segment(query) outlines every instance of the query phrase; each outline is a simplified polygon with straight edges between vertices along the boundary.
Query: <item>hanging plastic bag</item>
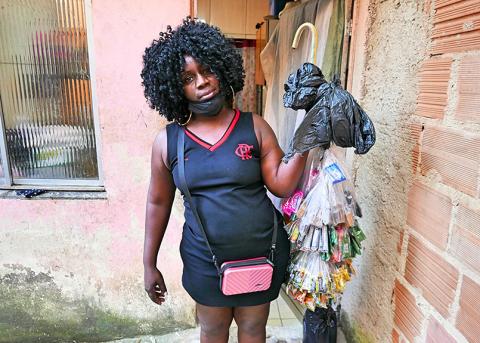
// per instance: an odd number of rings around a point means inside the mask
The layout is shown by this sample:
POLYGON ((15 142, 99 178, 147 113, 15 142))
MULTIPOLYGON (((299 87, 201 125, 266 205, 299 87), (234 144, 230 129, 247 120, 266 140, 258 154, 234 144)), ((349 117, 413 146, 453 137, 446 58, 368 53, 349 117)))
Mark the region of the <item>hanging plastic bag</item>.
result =
MULTIPOLYGON (((344 224, 348 227, 354 225, 354 216, 361 216, 361 212, 355 199, 354 188, 349 176, 342 164, 330 150, 326 150, 322 160, 319 165, 315 167, 315 183, 301 202, 295 201, 297 209, 289 213, 295 212, 295 218, 301 219, 298 226, 301 233, 305 226, 311 226, 320 227, 323 225, 333 225, 344 224)), ((288 199, 285 203, 293 203, 294 199, 288 199)), ((306 193, 302 189, 302 196, 306 193)), ((289 211, 291 209, 287 206, 289 211)))
POLYGON ((316 65, 309 63, 304 63, 298 70, 288 76, 287 82, 284 86, 285 93, 284 93, 283 98, 284 106, 295 110, 302 109, 309 110, 317 98, 317 90, 320 85, 327 82, 326 81, 323 74, 320 69, 316 65))
POLYGON ((297 128, 286 153, 282 160, 286 163, 295 153, 303 153, 317 147, 324 149, 326 149, 330 146, 331 136, 332 138, 330 119, 330 114, 327 94, 331 92, 331 89, 328 83, 325 83, 320 85, 316 93, 317 99, 312 107, 307 112, 303 120, 297 128))
POLYGON ((317 147, 327 149, 332 141, 340 147, 355 147, 355 154, 366 154, 375 142, 375 131, 373 123, 365 112, 354 99, 352 95, 341 87, 338 77, 329 83, 324 80, 321 70, 316 66, 310 63, 304 63, 298 70, 289 76, 285 85, 284 106, 296 110, 304 108, 307 112, 302 122, 295 132, 283 161, 287 162, 296 153, 302 153, 317 147))
POLYGON ((366 113, 357 103, 352 96, 352 100, 356 106, 354 107, 354 111, 356 120, 355 135, 355 154, 366 154, 375 143, 376 138, 375 129, 373 123, 366 113))
POLYGON ((339 78, 335 77, 331 83, 332 91, 330 95, 331 104, 330 109, 330 115, 332 131, 332 139, 337 146, 344 147, 355 147, 355 154, 364 154, 368 152, 371 147, 375 144, 375 130, 372 121, 361 107, 355 100, 352 95, 341 87, 339 78))
POLYGON ((365 237, 355 220, 355 216, 361 215, 356 201, 352 182, 344 166, 330 149, 322 152, 317 151, 308 166, 310 171, 302 182, 302 189, 298 190, 293 196, 285 201, 282 207, 284 214, 291 219, 285 227, 289 238, 292 243, 292 260, 288 267, 287 293, 295 300, 313 312, 317 307, 324 307, 335 302, 337 298, 344 290, 354 271, 350 259, 361 253, 361 242, 365 237))

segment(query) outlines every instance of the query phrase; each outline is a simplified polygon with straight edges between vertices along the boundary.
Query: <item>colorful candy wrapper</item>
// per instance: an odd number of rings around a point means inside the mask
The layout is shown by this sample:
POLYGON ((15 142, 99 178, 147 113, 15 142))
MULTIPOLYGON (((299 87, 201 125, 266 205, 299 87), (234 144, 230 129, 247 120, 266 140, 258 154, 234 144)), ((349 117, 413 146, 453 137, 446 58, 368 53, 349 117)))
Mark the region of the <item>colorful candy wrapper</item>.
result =
POLYGON ((299 207, 304 195, 303 191, 299 190, 298 189, 295 193, 282 204, 282 210, 285 215, 289 217, 296 213, 299 207))

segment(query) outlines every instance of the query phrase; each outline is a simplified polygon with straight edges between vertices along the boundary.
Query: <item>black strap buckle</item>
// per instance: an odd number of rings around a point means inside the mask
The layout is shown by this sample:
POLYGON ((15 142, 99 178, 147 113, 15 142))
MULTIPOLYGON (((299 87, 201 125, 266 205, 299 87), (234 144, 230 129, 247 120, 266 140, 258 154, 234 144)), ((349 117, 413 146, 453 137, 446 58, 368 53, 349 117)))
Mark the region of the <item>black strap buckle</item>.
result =
POLYGON ((276 244, 274 243, 271 248, 269 256, 269 260, 273 263, 274 262, 275 254, 276 244))

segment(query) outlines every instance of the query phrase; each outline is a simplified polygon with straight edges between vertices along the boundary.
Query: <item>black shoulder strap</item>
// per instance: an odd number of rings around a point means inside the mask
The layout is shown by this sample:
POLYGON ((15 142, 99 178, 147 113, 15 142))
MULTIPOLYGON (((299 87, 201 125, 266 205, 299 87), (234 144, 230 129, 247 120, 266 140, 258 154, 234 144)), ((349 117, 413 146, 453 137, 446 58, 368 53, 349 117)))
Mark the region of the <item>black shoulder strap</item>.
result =
POLYGON ((183 128, 179 128, 178 132, 177 151, 179 171, 179 179, 182 189, 187 200, 201 230, 201 232, 210 252, 212 256, 212 261, 220 275, 220 269, 218 265, 217 259, 210 245, 201 221, 195 206, 194 205, 186 182, 185 173, 184 150, 184 142, 185 136, 183 128))
MULTIPOLYGON (((183 128, 178 129, 177 151, 179 172, 179 181, 185 196, 196 219, 204 239, 210 252, 212 256, 212 260, 219 274, 221 273, 218 263, 217 258, 210 245, 205 231, 197 210, 193 203, 186 181, 185 174, 184 142, 185 138, 185 134, 183 128)), ((273 214, 274 216, 274 228, 272 236, 272 241, 269 259, 273 264, 274 260, 274 254, 276 246, 277 231, 278 225, 278 220, 276 212, 274 207, 272 203, 273 214)))

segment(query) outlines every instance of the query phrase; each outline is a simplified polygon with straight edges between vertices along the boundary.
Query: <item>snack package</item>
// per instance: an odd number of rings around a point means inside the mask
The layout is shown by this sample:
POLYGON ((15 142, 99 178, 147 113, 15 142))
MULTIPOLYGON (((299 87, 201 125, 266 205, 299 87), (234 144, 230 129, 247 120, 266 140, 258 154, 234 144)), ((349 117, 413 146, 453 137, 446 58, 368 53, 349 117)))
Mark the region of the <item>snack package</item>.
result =
POLYGON ((355 219, 362 214, 356 201, 352 182, 345 168, 332 151, 328 150, 317 150, 311 158, 309 157, 308 170, 304 175, 300 189, 282 203, 282 210, 289 223, 285 227, 291 243, 292 258, 288 270, 287 292, 297 301, 313 311, 318 307, 326 307, 333 304, 342 292, 354 271, 350 260, 361 253, 361 242, 366 238, 355 219))
POLYGON ((301 226, 310 225, 314 225, 318 227, 322 225, 332 225, 345 224, 348 226, 353 226, 355 216, 361 216, 361 212, 355 198, 353 185, 346 170, 336 157, 332 151, 329 149, 322 152, 321 159, 319 154, 313 157, 309 166, 309 171, 304 178, 302 185, 302 189, 297 190, 292 196, 284 201, 282 205, 282 209, 285 216, 290 219, 302 218, 301 226))

